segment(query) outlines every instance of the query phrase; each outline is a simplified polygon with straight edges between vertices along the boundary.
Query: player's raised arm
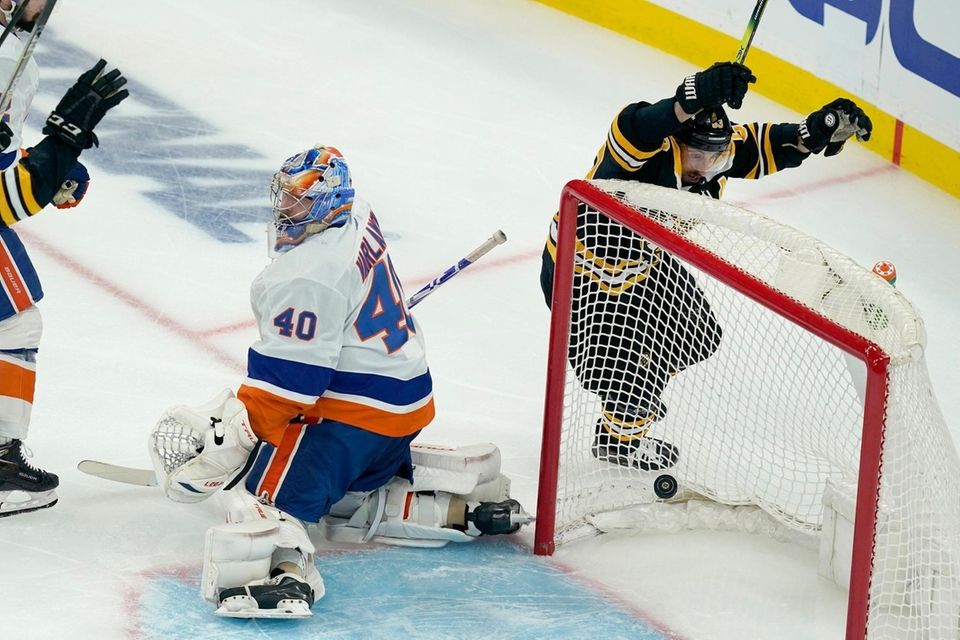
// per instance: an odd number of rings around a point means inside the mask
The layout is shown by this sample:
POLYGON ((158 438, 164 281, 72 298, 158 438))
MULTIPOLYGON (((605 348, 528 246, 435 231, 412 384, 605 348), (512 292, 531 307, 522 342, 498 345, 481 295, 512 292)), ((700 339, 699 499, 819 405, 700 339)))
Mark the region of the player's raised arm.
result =
MULTIPOLYGON (((123 88, 127 81, 117 68, 104 73, 107 63, 101 59, 90 69, 81 75, 76 82, 64 95, 48 117, 42 132, 47 136, 31 150, 24 163, 35 179, 32 192, 38 204, 44 205, 52 201, 75 167, 82 151, 100 145, 94 130, 108 111, 121 103, 129 94, 127 89, 123 88)), ((78 185, 85 191, 86 185, 78 185)))
POLYGON ((855 135, 860 142, 869 141, 872 131, 872 122, 863 110, 850 99, 839 98, 810 114, 799 126, 798 146, 803 151, 818 154, 823 151, 825 156, 832 156, 839 153, 847 140, 855 135))

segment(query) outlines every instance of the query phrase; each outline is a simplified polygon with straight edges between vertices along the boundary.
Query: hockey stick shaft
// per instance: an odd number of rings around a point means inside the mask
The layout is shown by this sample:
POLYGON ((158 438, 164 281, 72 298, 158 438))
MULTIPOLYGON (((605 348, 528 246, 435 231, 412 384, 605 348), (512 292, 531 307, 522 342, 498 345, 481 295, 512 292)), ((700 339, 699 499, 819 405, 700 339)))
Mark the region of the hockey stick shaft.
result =
MULTIPOLYGON (((114 482, 139 486, 151 487, 159 485, 155 470, 129 467, 93 460, 84 460, 77 464, 78 470, 88 475, 114 482)), ((411 452, 430 452, 436 458, 443 458, 448 449, 426 443, 414 442, 410 444, 411 452)), ((230 482, 234 482, 240 477, 244 475, 256 456, 255 450, 240 473, 230 482)), ((462 460, 459 464, 451 466, 450 468, 462 468, 462 460)))
POLYGON ((158 482, 155 473, 152 469, 143 469, 120 466, 109 463, 91 460, 83 460, 78 465, 78 470, 89 475, 116 482, 141 486, 157 486, 158 482))
POLYGON ((446 270, 436 278, 408 298, 407 303, 408 309, 413 307, 450 279, 485 255, 495 247, 506 242, 506 235, 499 229, 489 238, 472 252, 455 264, 446 270))
POLYGON ((750 18, 743 36, 741 40, 740 47, 735 58, 735 62, 742 64, 745 60, 767 3, 767 0, 758 0, 750 18))
MULTIPOLYGON (((3 92, 0 96, 0 115, 5 114, 10 108, 13 97, 13 92, 29 61, 56 3, 56 0, 49 0, 36 21, 16 66, 3 92)), ((19 15, 15 16, 19 22, 19 15)), ((18 6, 17 12, 21 11, 18 6)))

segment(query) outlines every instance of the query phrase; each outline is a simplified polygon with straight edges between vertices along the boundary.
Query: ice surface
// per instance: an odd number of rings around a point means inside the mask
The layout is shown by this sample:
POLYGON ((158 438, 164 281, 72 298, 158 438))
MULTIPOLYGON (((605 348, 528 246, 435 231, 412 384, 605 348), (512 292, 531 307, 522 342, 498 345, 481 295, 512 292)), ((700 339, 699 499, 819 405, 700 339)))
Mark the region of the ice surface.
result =
MULTIPOLYGON (((436 385, 438 417, 423 439, 446 445, 488 440, 500 444, 515 494, 531 512, 535 506, 548 316, 538 287, 539 253, 563 183, 585 174, 615 112, 630 101, 669 96, 691 65, 536 4, 519 0, 367 2, 214 0, 189 3, 62 1, 38 51, 42 83, 26 140, 38 140, 40 123, 70 81, 101 56, 128 74, 132 97, 102 122, 100 149, 83 153, 94 180, 83 206, 68 212, 48 211, 18 227, 43 278, 45 326, 30 444, 39 465, 61 474, 60 504, 46 511, 0 520, 0 610, 5 630, 20 638, 234 637, 274 637, 307 629, 318 637, 412 637, 420 624, 439 625, 438 608, 462 624, 493 611, 511 614, 513 627, 436 627, 435 637, 538 637, 618 637, 643 637, 643 628, 667 637, 726 640, 749 618, 756 638, 834 638, 845 608, 845 594, 815 576, 816 554, 763 539, 726 534, 600 538, 571 546, 547 563, 494 544, 429 552, 375 548, 320 559, 330 592, 305 628, 216 621, 195 593, 204 530, 221 517, 217 504, 177 505, 154 490, 113 484, 79 474, 74 465, 84 457, 147 467, 146 434, 166 405, 201 402, 241 380, 246 349, 254 336, 246 287, 266 261, 264 234, 268 176, 282 158, 318 142, 336 145, 348 156, 356 184, 388 231, 395 263, 409 293, 502 227, 510 240, 417 308, 436 385), (373 581, 362 572, 403 566, 405 574, 373 581), (458 572, 500 591, 474 596, 458 572), (434 587, 423 603, 405 580, 434 587)), ((928 325, 930 375, 956 440, 960 439, 959 298, 952 283, 960 272, 958 201, 852 144, 838 159, 813 158, 806 166, 754 183, 730 184, 726 198, 814 234, 866 265, 885 258, 898 265, 898 287, 918 306, 928 325)), ((796 121, 800 116, 751 93, 739 118, 796 121)))

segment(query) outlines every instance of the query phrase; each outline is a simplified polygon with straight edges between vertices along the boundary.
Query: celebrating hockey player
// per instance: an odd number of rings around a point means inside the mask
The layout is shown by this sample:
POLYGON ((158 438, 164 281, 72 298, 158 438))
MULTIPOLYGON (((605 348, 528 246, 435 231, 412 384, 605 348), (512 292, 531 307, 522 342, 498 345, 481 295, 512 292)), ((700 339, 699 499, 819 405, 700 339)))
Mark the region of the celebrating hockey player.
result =
POLYGON ((234 486, 222 494, 228 504, 227 523, 209 529, 205 543, 202 595, 218 605, 218 615, 241 617, 305 617, 324 591, 304 525, 322 521, 330 539, 357 542, 372 540, 419 546, 440 546, 450 541, 469 541, 482 534, 513 533, 528 519, 518 503, 508 498, 509 482, 499 472, 499 452, 492 444, 456 449, 410 445, 434 417, 432 382, 425 358, 423 334, 408 309, 380 225, 370 206, 356 197, 347 164, 336 148, 317 146, 287 159, 274 177, 272 191, 275 220, 270 228, 273 260, 251 284, 251 301, 261 337, 248 352, 248 376, 235 397, 228 391, 204 407, 175 407, 167 412, 152 434, 153 461, 167 496, 183 502, 199 501, 233 481, 234 486))
MULTIPOLYGON (((598 459, 651 472, 671 467, 678 461, 678 447, 650 434, 667 409, 660 398, 671 376, 709 357, 719 347, 722 329, 692 275, 673 257, 614 222, 582 207, 578 215, 578 241, 571 322, 582 329, 571 334, 568 356, 583 387, 599 395, 602 406, 591 451, 598 459)), ((869 140, 872 122, 853 101, 838 98, 795 124, 731 124, 723 105, 738 109, 754 77, 745 65, 724 61, 684 79, 674 95, 652 104, 643 101, 626 106, 617 116, 586 178, 632 180, 719 198, 729 178, 757 179, 783 169, 797 167, 812 154, 836 155, 853 134, 861 141, 869 140)), ((548 307, 552 300, 558 216, 554 217, 543 255, 541 283, 548 307)))
MULTIPOLYGON (((47 120, 43 130, 45 137, 33 148, 21 152, 22 126, 38 86, 38 65, 30 58, 13 91, 11 106, 0 122, 0 259, 0 517, 52 506, 57 500, 58 477, 34 466, 28 461, 23 442, 27 435, 35 388, 37 354, 42 328, 40 312, 36 305, 43 295, 39 279, 25 248, 12 226, 34 215, 51 202, 59 208, 72 208, 84 197, 89 179, 86 169, 77 161, 81 152, 98 143, 93 130, 108 110, 118 105, 129 93, 122 88, 126 81, 117 69, 103 75, 106 63, 102 60, 81 76, 65 94, 47 120)), ((0 81, 6 85, 25 52, 21 33, 8 33, 0 49, 0 81)), ((26 0, 16 25, 18 30, 30 31, 45 5, 44 0, 26 0)), ((0 0, 0 22, 7 26, 14 5, 10 0, 0 0)))

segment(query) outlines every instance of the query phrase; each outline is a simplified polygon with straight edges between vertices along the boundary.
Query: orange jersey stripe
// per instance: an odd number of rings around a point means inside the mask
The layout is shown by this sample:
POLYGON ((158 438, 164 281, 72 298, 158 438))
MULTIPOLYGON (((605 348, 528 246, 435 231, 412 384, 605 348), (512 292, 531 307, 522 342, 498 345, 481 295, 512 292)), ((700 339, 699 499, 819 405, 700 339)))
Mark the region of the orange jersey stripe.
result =
POLYGON ((32 306, 33 302, 26 284, 19 275, 12 256, 4 243, 0 240, 0 280, 2 280, 2 288, 7 291, 15 308, 19 311, 23 311, 32 306))
POLYGON ((256 434, 262 439, 277 447, 286 439, 286 430, 291 426, 289 421, 301 414, 305 414, 307 422, 317 422, 321 419, 330 419, 375 433, 392 437, 401 437, 412 434, 428 425, 435 417, 435 406, 432 398, 422 407, 407 413, 394 413, 365 405, 339 399, 323 398, 311 406, 283 398, 263 390, 242 384, 236 395, 247 408, 251 426, 256 434))
POLYGON ((272 457, 257 489, 257 497, 263 497, 266 493, 266 498, 272 503, 289 464, 290 459, 297 448, 298 444, 307 425, 301 424, 292 424, 285 429, 282 439, 272 457))
POLYGON ((337 399, 321 398, 312 410, 307 413, 308 417, 316 417, 333 420, 378 434, 393 437, 401 437, 409 435, 427 426, 435 417, 435 406, 432 398, 422 407, 411 412, 399 414, 381 410, 365 405, 337 399))
POLYGON ((242 401, 247 409, 251 426, 257 436, 278 448, 291 419, 304 412, 310 405, 303 404, 275 395, 263 390, 242 384, 237 393, 237 397, 242 401))
POLYGON ((4 396, 16 398, 32 404, 34 399, 36 372, 32 370, 0 359, 0 396, 4 396))

